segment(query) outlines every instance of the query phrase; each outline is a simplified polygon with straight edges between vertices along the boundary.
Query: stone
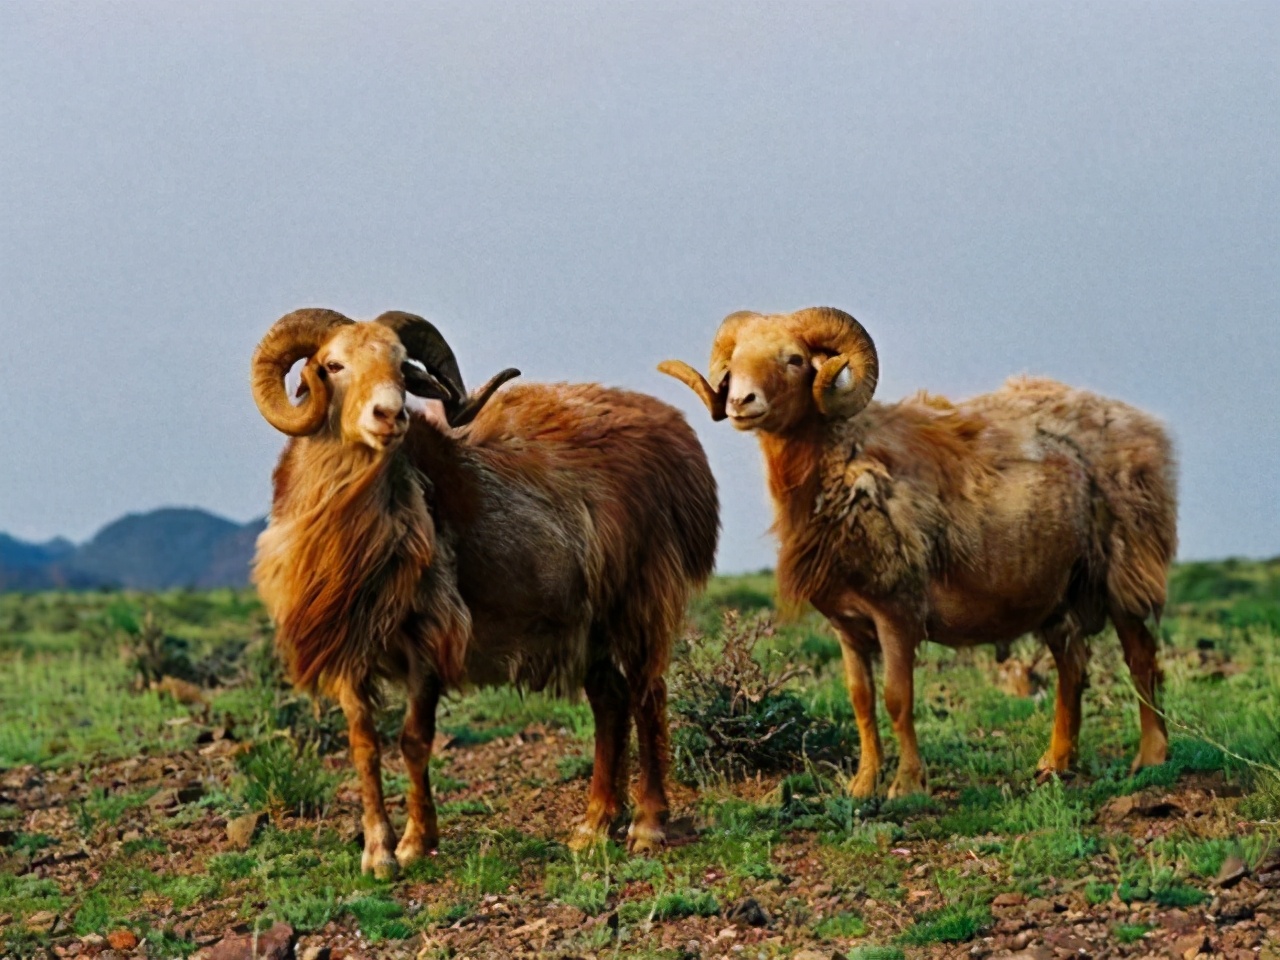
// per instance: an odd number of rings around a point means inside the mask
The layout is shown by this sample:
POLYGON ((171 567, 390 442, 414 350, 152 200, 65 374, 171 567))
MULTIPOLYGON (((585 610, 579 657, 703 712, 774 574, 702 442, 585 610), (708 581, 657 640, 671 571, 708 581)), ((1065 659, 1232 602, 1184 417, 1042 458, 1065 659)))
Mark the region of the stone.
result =
POLYGON ((755 898, 745 898, 733 906, 727 915, 727 919, 731 922, 742 926, 755 927, 766 927, 771 923, 771 917, 755 898))
POLYGON ((252 934, 228 936, 214 945, 199 952, 196 956, 199 960, 293 960, 295 932, 289 924, 277 923, 268 929, 259 933, 255 939, 252 934))
POLYGON ((1235 885, 1248 876, 1250 871, 1246 863, 1239 856, 1231 855, 1225 859, 1216 877, 1214 882, 1218 887, 1227 889, 1235 885))
POLYGON ((50 933, 57 924, 59 918, 57 913, 48 910, 35 913, 26 918, 25 925, 28 930, 37 933, 50 933))
POLYGON ((300 955, 299 960, 330 960, 331 956, 331 950, 329 946, 311 945, 304 949, 300 955))
POLYGON ((234 848, 242 850, 247 849, 265 819, 265 815, 261 813, 250 813, 233 819, 228 822, 226 828, 226 834, 229 842, 234 848))
POLYGON ((132 951, 138 946, 138 936, 128 929, 120 929, 112 932, 108 935, 106 939, 111 949, 121 951, 132 951))

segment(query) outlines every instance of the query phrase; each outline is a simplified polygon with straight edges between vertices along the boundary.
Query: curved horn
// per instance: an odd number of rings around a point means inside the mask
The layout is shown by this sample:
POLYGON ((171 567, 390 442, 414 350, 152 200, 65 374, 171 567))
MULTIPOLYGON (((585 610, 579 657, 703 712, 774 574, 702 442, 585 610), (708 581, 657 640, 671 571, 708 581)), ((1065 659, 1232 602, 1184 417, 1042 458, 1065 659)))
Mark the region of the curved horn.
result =
POLYGON ((507 368, 491 378, 481 387, 472 393, 465 402, 455 406, 453 410, 446 410, 446 419, 451 427, 461 427, 471 422, 498 389, 508 381, 521 375, 517 368, 507 368))
POLYGON ((658 370, 679 380, 695 392, 707 407, 714 421, 724 420, 726 416, 727 383, 728 363, 736 344, 737 331, 743 322, 759 315, 748 311, 740 311, 726 317, 717 331, 711 354, 711 380, 709 381, 686 362, 675 360, 665 361, 658 366, 658 370))
POLYGON ((879 372, 878 355, 872 339, 860 323, 849 314, 831 307, 815 307, 798 311, 791 315, 796 334, 808 343, 812 349, 834 354, 817 371, 812 387, 814 400, 820 412, 829 417, 838 418, 852 417, 864 409, 871 400, 877 385, 879 372))
POLYGON ((251 381, 254 398, 260 412, 273 427, 290 436, 299 436, 313 433, 321 427, 328 413, 329 389, 323 373, 313 364, 307 363, 302 369, 302 383, 308 395, 297 407, 290 403, 284 385, 285 375, 297 360, 314 354, 326 340, 335 327, 354 322, 336 311, 315 308, 298 310, 284 316, 274 324, 259 344, 253 356, 251 381))
POLYGON ((454 353, 442 335, 433 324, 421 317, 400 311, 389 311, 376 318, 375 322, 390 328, 396 332, 409 357, 421 363, 434 378, 452 391, 453 397, 445 399, 447 405, 461 403, 467 395, 454 353))
POLYGON ((684 361, 668 360, 658 364, 658 370, 679 380, 695 392, 707 407, 714 421, 720 421, 726 417, 725 406, 725 394, 713 390, 705 377, 684 361))
POLYGON ((728 366, 736 345, 738 331, 745 322, 762 315, 749 311, 738 311, 726 317, 718 328, 712 347, 710 365, 710 384, 717 393, 724 394, 727 389, 728 366))

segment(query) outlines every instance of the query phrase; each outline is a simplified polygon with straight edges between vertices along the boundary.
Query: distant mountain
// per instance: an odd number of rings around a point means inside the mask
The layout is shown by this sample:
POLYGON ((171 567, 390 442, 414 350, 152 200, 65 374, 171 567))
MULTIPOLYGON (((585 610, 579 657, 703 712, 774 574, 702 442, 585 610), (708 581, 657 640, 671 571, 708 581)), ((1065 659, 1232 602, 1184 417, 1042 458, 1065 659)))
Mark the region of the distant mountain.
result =
POLYGON ((168 508, 145 513, 128 515, 104 527, 90 541, 78 547, 63 539, 33 545, 0 533, 0 591, 64 588, 121 587, 147 590, 180 587, 238 587, 247 585, 256 536, 266 526, 263 519, 241 525, 198 509, 168 508))

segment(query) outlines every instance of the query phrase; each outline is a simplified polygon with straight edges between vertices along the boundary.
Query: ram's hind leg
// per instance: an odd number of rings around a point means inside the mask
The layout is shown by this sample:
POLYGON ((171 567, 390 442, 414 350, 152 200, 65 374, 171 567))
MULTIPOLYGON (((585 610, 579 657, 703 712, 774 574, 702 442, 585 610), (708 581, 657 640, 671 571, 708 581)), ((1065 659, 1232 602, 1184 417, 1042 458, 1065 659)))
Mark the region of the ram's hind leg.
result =
POLYGON ((1042 631, 1038 635, 1053 655, 1057 672, 1057 689, 1054 724, 1049 746, 1037 765, 1037 778, 1043 780, 1066 772, 1075 760, 1082 715, 1082 695, 1087 683, 1087 671, 1089 652, 1087 641, 1063 626, 1042 631))
POLYGON ((408 818, 404 834, 396 848, 395 855, 402 868, 437 849, 439 839, 437 817, 430 784, 429 767, 435 733, 436 712, 440 693, 439 681, 433 677, 421 681, 411 692, 400 740, 401 749, 409 777, 408 804, 408 818))
POLYGON ((1111 616, 1122 644, 1124 654, 1139 700, 1141 731, 1140 747, 1132 765, 1133 773, 1144 767, 1165 763, 1168 753, 1168 736, 1164 720, 1159 711, 1159 693, 1163 678, 1157 659, 1157 643, 1141 618, 1113 610, 1111 616))
POLYGON ((657 852, 665 843, 665 829, 669 808, 665 787, 669 753, 667 717, 667 695, 665 679, 660 676, 652 680, 634 704, 640 774, 635 810, 628 834, 628 843, 632 852, 657 852))
POLYGON ((586 816, 575 830, 569 845, 575 849, 584 849, 607 837, 612 824, 622 813, 627 777, 627 750, 631 719, 630 691, 622 674, 612 662, 603 659, 589 669, 583 686, 594 716, 596 730, 593 774, 590 787, 586 816))
POLYGON ((364 849, 361 862, 362 872, 373 873, 378 879, 394 879, 399 870, 395 855, 395 834, 385 809, 380 768, 380 742, 374 722, 371 700, 362 685, 347 681, 338 681, 335 692, 346 717, 351 758, 360 780, 363 810, 364 849))

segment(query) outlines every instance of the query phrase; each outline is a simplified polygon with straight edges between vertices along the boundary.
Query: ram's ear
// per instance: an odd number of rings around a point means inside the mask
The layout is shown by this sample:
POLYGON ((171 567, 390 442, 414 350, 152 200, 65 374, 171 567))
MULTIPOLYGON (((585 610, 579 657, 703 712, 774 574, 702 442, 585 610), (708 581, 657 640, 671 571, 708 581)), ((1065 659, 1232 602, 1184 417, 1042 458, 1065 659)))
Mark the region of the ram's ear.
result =
POLYGON ((447 404, 456 400, 452 390, 446 385, 422 367, 412 363, 406 362, 402 366, 402 374, 404 378, 406 391, 416 396, 426 399, 440 400, 447 404))

